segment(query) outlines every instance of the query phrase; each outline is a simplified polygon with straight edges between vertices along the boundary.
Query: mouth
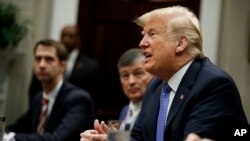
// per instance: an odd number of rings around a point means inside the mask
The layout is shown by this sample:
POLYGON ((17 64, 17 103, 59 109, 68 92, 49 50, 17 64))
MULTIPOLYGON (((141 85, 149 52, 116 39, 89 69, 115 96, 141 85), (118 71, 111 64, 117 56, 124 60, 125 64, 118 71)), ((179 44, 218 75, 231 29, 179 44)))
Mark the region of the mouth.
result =
POLYGON ((128 93, 135 93, 139 91, 139 89, 138 88, 135 88, 127 90, 130 92, 128 93))
POLYGON ((45 72, 38 72, 37 75, 39 76, 43 76, 41 77, 46 76, 47 76, 47 73, 45 72))
POLYGON ((150 53, 146 52, 144 52, 145 60, 146 63, 152 56, 150 53))

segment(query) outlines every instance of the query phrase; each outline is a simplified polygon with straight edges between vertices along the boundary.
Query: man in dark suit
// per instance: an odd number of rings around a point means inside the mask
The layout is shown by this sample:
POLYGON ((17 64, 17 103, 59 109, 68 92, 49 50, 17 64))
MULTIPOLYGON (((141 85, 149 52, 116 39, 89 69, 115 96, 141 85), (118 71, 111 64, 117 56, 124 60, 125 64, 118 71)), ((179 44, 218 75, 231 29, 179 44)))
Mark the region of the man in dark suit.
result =
POLYGON ((85 90, 89 92, 94 100, 95 104, 97 104, 96 101, 98 91, 98 86, 99 80, 98 82, 99 72, 99 67, 97 62, 83 53, 83 49, 81 47, 81 38, 78 27, 74 25, 67 25, 62 29, 61 36, 61 41, 65 46, 69 52, 69 56, 67 60, 67 67, 65 73, 65 78, 74 85, 85 90))
POLYGON ((234 139, 234 134, 237 129, 246 129, 248 124, 242 105, 239 93, 233 79, 225 72, 210 62, 208 58, 204 57, 202 50, 202 40, 198 18, 185 7, 176 6, 165 8, 157 9, 142 15, 134 21, 143 28, 143 37, 140 43, 140 47, 144 50, 145 57, 145 69, 149 72, 156 76, 150 83, 144 96, 141 112, 136 122, 131 135, 133 141, 178 141, 185 140, 186 136, 191 133, 195 133, 202 138, 208 138, 214 140, 242 140, 246 139, 248 133, 243 137, 238 137, 234 139))
MULTIPOLYGON (((68 25, 64 27, 63 28, 61 32, 61 41, 64 45, 69 53, 67 61, 67 66, 65 70, 64 77, 67 80, 72 84, 82 89, 87 91, 91 96, 96 107, 98 103, 97 101, 98 95, 99 80, 98 82, 99 76, 99 66, 97 62, 83 53, 81 47, 81 40, 79 30, 77 26, 73 25, 68 25)), ((30 87, 30 100, 31 102, 33 98, 36 93, 41 90, 41 85, 39 81, 34 76, 30 87)))
POLYGON ((34 52, 35 59, 34 64, 34 71, 37 78, 41 83, 43 90, 35 96, 33 101, 30 107, 27 112, 18 119, 13 125, 9 125, 7 129, 12 132, 16 133, 15 137, 14 137, 16 141, 78 141, 80 132, 83 130, 89 129, 91 127, 93 119, 93 104, 90 95, 86 92, 82 90, 77 88, 64 80, 63 79, 63 74, 66 67, 67 51, 62 44, 52 40, 42 40, 35 45, 34 52))
POLYGON ((117 66, 118 68, 120 80, 124 93, 126 96, 130 101, 130 103, 123 108, 120 113, 119 119, 121 123, 119 130, 122 131, 126 130, 130 131, 134 125, 134 123, 141 109, 142 99, 149 81, 152 79, 152 75, 144 70, 144 56, 142 50, 138 48, 132 48, 123 53, 119 59, 117 66))

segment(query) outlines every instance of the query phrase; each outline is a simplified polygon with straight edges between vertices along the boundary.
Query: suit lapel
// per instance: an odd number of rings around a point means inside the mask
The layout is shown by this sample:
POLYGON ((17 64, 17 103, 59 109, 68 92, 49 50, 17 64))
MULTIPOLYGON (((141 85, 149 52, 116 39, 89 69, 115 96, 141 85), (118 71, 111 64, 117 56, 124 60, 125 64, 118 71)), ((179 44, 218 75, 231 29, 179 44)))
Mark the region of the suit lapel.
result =
POLYGON ((39 93, 39 95, 37 99, 35 99, 35 102, 34 102, 36 106, 35 105, 34 114, 33 120, 34 118, 33 124, 32 131, 36 132, 37 127, 39 122, 39 119, 41 111, 41 107, 42 103, 41 105, 42 97, 42 93, 39 93))
POLYGON ((198 71, 200 68, 201 63, 199 59, 195 59, 185 74, 176 92, 171 106, 169 111, 167 120, 166 127, 166 129, 174 118, 179 109, 185 100, 188 95, 191 88, 195 80, 198 73, 198 71))
POLYGON ((62 107, 63 109, 63 104, 65 92, 65 90, 67 86, 66 82, 63 82, 63 84, 55 100, 55 102, 52 109, 49 117, 46 124, 45 130, 48 130, 52 128, 56 122, 54 121, 57 120, 59 119, 56 117, 60 116, 59 114, 62 107))
POLYGON ((147 126, 143 128, 145 128, 149 129, 148 132, 149 137, 151 140, 155 140, 156 138, 157 121, 158 117, 159 110, 160 104, 160 97, 163 85, 163 81, 158 78, 154 78, 152 84, 155 84, 152 86, 148 86, 149 90, 145 90, 148 92, 149 92, 149 97, 147 97, 146 101, 143 103, 141 103, 147 106, 145 106, 147 110, 144 111, 147 111, 146 114, 150 114, 150 116, 144 116, 148 118, 145 121, 147 126), (158 110, 153 110, 156 109, 158 110), (150 121, 152 122, 147 122, 150 121), (153 135, 152 133, 153 130, 153 135))

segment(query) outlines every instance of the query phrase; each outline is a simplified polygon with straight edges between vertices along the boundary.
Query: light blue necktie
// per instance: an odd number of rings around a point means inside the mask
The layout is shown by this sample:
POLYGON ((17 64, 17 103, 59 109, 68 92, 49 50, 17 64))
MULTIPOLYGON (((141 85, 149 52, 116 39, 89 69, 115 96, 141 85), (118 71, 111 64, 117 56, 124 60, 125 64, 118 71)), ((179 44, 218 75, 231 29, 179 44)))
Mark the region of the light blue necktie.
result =
POLYGON ((167 116, 167 112, 169 100, 169 93, 171 90, 171 88, 167 85, 169 84, 165 83, 164 84, 160 98, 160 107, 158 115, 157 126, 156 137, 156 141, 164 141, 164 138, 165 124, 167 116))

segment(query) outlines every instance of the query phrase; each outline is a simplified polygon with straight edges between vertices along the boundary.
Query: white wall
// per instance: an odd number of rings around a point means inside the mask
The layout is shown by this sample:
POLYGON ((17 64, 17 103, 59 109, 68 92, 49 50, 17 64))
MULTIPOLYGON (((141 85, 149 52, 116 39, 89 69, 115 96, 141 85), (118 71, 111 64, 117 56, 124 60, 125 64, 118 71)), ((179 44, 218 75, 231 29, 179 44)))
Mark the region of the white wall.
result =
POLYGON ((53 5, 51 23, 51 28, 49 37, 53 39, 58 40, 60 39, 60 33, 62 28, 66 25, 73 24, 77 24, 78 9, 79 1, 80 0, 53 0, 53 5))
POLYGON ((220 21, 222 0, 201 0, 200 14, 200 18, 202 30, 203 38, 203 47, 205 55, 210 58, 210 59, 213 63, 217 64, 217 55, 219 35, 220 21))
POLYGON ((10 75, 8 82, 8 94, 5 103, 6 105, 4 106, 5 110, 0 112, 6 115, 8 124, 15 121, 17 117, 18 117, 27 110, 28 106, 28 92, 32 73, 33 53, 33 49, 34 45, 37 41, 42 39, 47 38, 59 39, 60 29, 66 24, 75 24, 77 20, 78 6, 78 0, 4 0, 10 2, 11 2, 18 6, 21 10, 21 14, 25 17, 31 20, 30 32, 27 38, 18 46, 21 51, 21 57, 17 58, 11 67, 9 71, 10 75))

